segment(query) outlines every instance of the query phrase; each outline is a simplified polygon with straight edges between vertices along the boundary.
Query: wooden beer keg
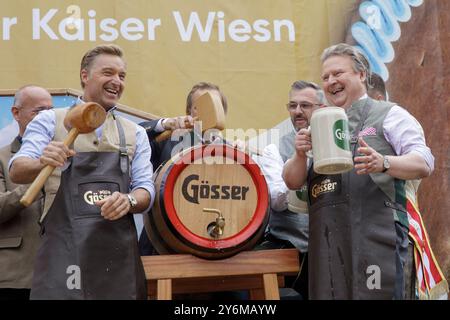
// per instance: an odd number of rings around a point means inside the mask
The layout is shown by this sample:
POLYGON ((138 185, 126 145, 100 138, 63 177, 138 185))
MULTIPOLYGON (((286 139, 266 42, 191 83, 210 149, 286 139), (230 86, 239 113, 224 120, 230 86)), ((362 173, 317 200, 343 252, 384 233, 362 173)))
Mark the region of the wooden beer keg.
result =
POLYGON ((145 215, 144 222, 145 229, 153 245, 160 254, 181 253, 189 253, 206 259, 222 259, 233 255, 243 250, 250 250, 263 235, 268 222, 269 212, 269 196, 267 184, 261 170, 249 155, 227 145, 203 145, 191 148, 175 156, 162 167, 155 178, 156 194, 155 202, 151 215, 145 215))

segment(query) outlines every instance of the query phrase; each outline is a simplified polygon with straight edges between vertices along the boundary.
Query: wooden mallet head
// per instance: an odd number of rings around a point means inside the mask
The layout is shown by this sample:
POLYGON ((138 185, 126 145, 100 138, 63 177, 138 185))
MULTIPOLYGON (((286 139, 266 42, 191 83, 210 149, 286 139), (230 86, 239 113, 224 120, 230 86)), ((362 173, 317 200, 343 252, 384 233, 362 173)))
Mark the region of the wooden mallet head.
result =
POLYGON ((69 110, 65 117, 64 121, 64 125, 68 131, 73 128, 76 128, 80 134, 90 133, 102 125, 106 118, 106 112, 104 108, 97 103, 89 102, 90 103, 81 104, 74 107, 69 110))
POLYGON ((222 131, 225 127, 225 115, 221 99, 219 95, 216 91, 207 91, 199 97, 193 102, 193 106, 196 107, 198 121, 202 121, 202 131, 214 128, 222 131))
MULTIPOLYGON (((193 107, 196 107, 197 112, 197 116, 195 117, 195 121, 202 121, 202 132, 214 128, 222 131, 225 127, 225 115, 221 99, 219 95, 216 91, 207 91, 195 100, 193 102, 193 107)), ((166 130, 155 138, 155 142, 160 142, 166 140, 171 136, 172 132, 171 130, 166 130)))

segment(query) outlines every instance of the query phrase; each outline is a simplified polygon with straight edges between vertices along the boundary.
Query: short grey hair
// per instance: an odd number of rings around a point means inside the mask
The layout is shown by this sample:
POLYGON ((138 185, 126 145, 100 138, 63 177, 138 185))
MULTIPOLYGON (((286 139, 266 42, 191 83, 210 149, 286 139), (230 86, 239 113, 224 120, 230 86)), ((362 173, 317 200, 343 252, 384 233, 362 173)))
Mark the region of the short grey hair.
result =
POLYGON ((359 50, 355 47, 344 43, 340 43, 327 48, 323 52, 321 58, 322 63, 332 56, 347 56, 351 58, 353 62, 353 67, 354 71, 359 72, 363 72, 366 74, 366 78, 365 85, 368 90, 370 86, 370 80, 371 70, 369 62, 366 56, 359 50))
POLYGON ((316 93, 319 103, 323 104, 327 104, 324 93, 320 86, 313 82, 311 82, 300 80, 296 80, 291 86, 291 88, 290 93, 294 90, 303 90, 309 88, 316 90, 316 93))

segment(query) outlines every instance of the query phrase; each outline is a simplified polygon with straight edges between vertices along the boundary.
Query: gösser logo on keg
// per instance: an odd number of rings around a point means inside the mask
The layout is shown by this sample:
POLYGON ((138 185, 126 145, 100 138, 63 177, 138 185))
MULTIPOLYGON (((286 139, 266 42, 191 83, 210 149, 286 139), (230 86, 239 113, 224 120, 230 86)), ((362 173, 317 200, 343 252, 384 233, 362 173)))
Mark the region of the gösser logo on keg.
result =
POLYGON ((245 201, 247 193, 251 187, 247 186, 223 185, 215 185, 217 184, 210 185, 208 181, 199 181, 199 175, 193 174, 186 177, 183 182, 182 187, 182 193, 184 198, 189 202, 199 204, 199 198, 204 199, 211 199, 234 200, 241 200, 245 201))
POLYGON ((349 142, 350 140, 350 136, 348 130, 348 124, 346 120, 338 120, 333 124, 334 140, 335 142, 338 147, 344 150, 350 151, 350 146, 349 142))

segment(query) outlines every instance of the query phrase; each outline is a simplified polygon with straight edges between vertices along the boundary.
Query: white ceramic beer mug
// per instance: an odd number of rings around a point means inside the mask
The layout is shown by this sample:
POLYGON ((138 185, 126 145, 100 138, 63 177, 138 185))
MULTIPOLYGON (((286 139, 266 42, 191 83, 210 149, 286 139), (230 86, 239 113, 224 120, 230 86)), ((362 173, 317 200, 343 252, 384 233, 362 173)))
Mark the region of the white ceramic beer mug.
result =
POLYGON ((287 198, 288 202, 288 208, 291 212, 300 213, 304 213, 302 214, 308 213, 308 203, 307 205, 308 197, 308 192, 306 184, 305 186, 298 190, 289 190, 287 198))
POLYGON ((337 174, 347 172, 353 168, 352 154, 350 150, 350 136, 348 126, 348 119, 344 109, 337 107, 324 107, 313 112, 311 119, 311 131, 312 147, 314 163, 314 171, 319 174, 337 174))

